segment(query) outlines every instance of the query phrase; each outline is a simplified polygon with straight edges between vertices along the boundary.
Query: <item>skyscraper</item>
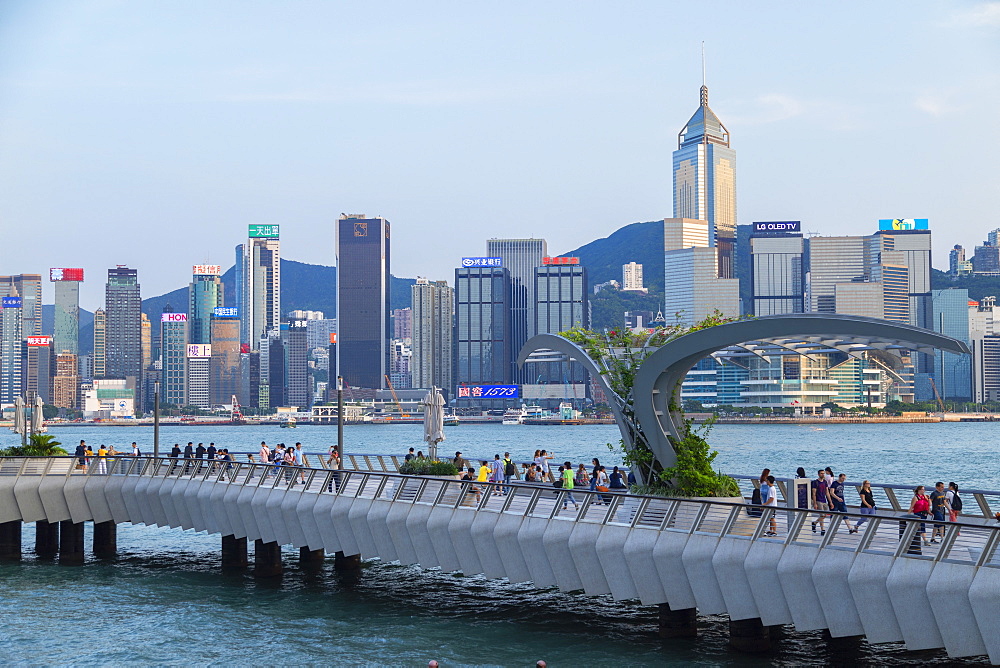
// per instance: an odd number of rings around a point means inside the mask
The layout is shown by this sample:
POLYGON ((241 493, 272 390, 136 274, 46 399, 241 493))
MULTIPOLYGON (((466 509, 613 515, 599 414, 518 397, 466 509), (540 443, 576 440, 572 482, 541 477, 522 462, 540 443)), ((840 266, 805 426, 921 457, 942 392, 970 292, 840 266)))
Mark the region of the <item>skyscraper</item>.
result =
POLYGON ((223 285, 221 279, 221 265, 194 265, 192 271, 192 281, 189 286, 188 320, 189 326, 189 343, 204 344, 211 343, 211 319, 216 307, 224 306, 223 285))
MULTIPOLYGON (((971 344, 972 340, 970 330, 970 303, 968 289, 932 290, 933 330, 971 344)), ((938 351, 934 357, 933 373, 938 391, 941 397, 968 401, 972 401, 972 360, 970 355, 960 354, 938 351)))
POLYGON ((535 283, 535 269, 543 264, 543 258, 548 255, 547 244, 544 239, 488 239, 487 244, 487 256, 502 259, 502 266, 508 269, 511 283, 511 344, 509 350, 511 357, 509 361, 512 367, 511 377, 519 382, 526 382, 529 378, 526 370, 516 368, 514 358, 527 340, 536 334, 534 329, 535 283))
MULTIPOLYGON (((557 334, 575 327, 589 328, 588 287, 585 267, 576 264, 542 266, 535 269, 535 280, 534 331, 539 334, 557 334)), ((528 364, 531 382, 522 386, 524 398, 556 401, 566 399, 585 400, 589 375, 579 363, 570 361, 561 362, 533 363, 528 364)))
POLYGON ((0 276, 0 294, 10 294, 10 288, 16 288, 17 292, 21 299, 21 315, 23 336, 42 336, 42 278, 40 274, 20 274, 9 276, 0 276))
POLYGON ((725 316, 740 316, 739 282, 736 278, 719 278, 719 256, 717 249, 710 247, 710 228, 707 221, 678 218, 664 220, 665 284, 664 290, 665 310, 683 324, 692 325, 718 310, 725 316))
POLYGON ((953 277, 959 275, 962 264, 966 261, 965 248, 957 243, 949 253, 949 272, 953 277))
POLYGON ((93 336, 93 350, 92 373, 90 380, 106 377, 107 324, 106 311, 102 308, 97 308, 94 313, 93 336))
POLYGON ((216 405, 229 405, 233 396, 239 394, 240 380, 240 320, 227 309, 221 307, 211 319, 211 339, 212 345, 210 389, 211 393, 211 404, 216 405))
POLYGON ((62 408, 76 409, 78 405, 78 394, 79 380, 77 355, 69 352, 55 353, 55 371, 52 381, 52 405, 62 408))
POLYGON ((710 246, 717 247, 719 255, 719 278, 734 278, 733 255, 737 219, 736 202, 736 153, 730 146, 729 132, 708 105, 708 87, 704 83, 700 90, 700 105, 678 136, 678 148, 673 154, 673 217, 708 221, 709 227, 710 246))
POLYGON ((412 308, 393 309, 393 339, 408 340, 412 339, 413 333, 412 308))
POLYGON ((22 369, 22 350, 24 339, 22 324, 22 302, 19 291, 15 285, 0 283, 0 296, 2 296, 2 309, 0 309, 0 403, 10 404, 14 402, 16 397, 22 395, 23 374, 22 369))
POLYGON ((281 330, 281 337, 284 349, 284 361, 285 397, 286 401, 284 405, 295 406, 302 410, 307 410, 311 407, 313 395, 312 380, 308 365, 308 350, 307 341, 308 333, 306 320, 292 320, 287 323, 282 323, 281 330))
POLYGON ((80 285, 84 278, 84 272, 82 268, 50 268, 50 281, 54 283, 54 335, 53 348, 56 353, 68 352, 74 355, 79 355, 79 295, 80 285))
POLYGON ((511 335, 511 282, 509 269, 493 267, 468 267, 455 269, 455 354, 454 375, 457 386, 485 384, 510 384, 512 376, 513 339, 511 335))
POLYGON ((250 225, 248 243, 243 248, 242 271, 237 273, 238 289, 241 293, 239 312, 242 322, 241 342, 256 350, 262 339, 267 338, 270 331, 279 329, 281 319, 280 296, 280 242, 278 225, 250 225))
POLYGON ((798 221, 779 222, 754 222, 754 231, 749 239, 751 254, 751 272, 750 281, 752 288, 753 314, 759 316, 804 312, 804 242, 798 221))
POLYGON ((807 240, 809 259, 809 271, 807 283, 807 311, 813 312, 836 313, 836 288, 838 284, 864 281, 866 276, 865 255, 865 236, 836 236, 834 237, 813 237, 807 240))
POLYGON ((439 387, 451 393, 452 389, 454 291, 443 281, 430 282, 425 278, 418 278, 416 284, 412 286, 412 343, 410 363, 411 385, 416 388, 439 387))
POLYGON ((622 286, 622 291, 629 291, 646 292, 643 280, 643 265, 634 261, 623 265, 622 270, 623 275, 622 286))
POLYGON ((187 352, 186 350, 188 326, 186 313, 176 313, 171 306, 166 305, 161 315, 160 336, 161 376, 161 402, 181 406, 187 403, 186 388, 187 352))
POLYGON ((137 270, 120 265, 108 271, 108 281, 106 285, 106 374, 107 378, 132 379, 133 387, 137 392, 140 386, 142 365, 141 334, 141 307, 140 286, 137 280, 137 270))
POLYGON ((390 295, 390 222, 380 217, 368 218, 363 214, 343 214, 337 222, 336 248, 337 264, 337 314, 338 326, 335 361, 331 376, 341 375, 352 387, 381 389, 385 387, 385 376, 389 371, 389 342, 391 333, 389 313, 390 295))

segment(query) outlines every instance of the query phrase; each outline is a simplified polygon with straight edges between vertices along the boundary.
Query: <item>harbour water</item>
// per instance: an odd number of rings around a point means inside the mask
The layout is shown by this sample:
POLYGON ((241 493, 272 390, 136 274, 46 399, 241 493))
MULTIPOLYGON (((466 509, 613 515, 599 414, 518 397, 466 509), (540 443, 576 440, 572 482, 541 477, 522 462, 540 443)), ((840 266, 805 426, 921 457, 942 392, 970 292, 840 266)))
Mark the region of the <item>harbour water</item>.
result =
MULTIPOLYGON (((0 600, 5 632, 0 635, 0 655, 7 663, 78 664, 225 664, 424 665, 432 657, 447 665, 529 666, 542 657, 554 666, 807 665, 853 664, 914 665, 957 665, 941 652, 910 653, 899 644, 829 643, 818 633, 789 632, 771 653, 755 657, 728 650, 725 618, 703 618, 700 638, 692 640, 658 640, 655 609, 602 597, 592 597, 369 561, 359 582, 344 581, 329 566, 316 574, 298 570, 296 552, 286 547, 284 577, 260 582, 247 575, 223 575, 219 568, 219 537, 145 526, 119 526, 119 558, 113 563, 89 560, 84 567, 62 567, 31 555, 33 526, 25 525, 22 563, 0 565, 0 600)), ((800 465, 811 471, 828 465, 854 479, 909 483, 957 480, 961 486, 994 489, 996 425, 990 423, 944 424, 798 426, 719 425, 710 434, 719 469, 735 473, 758 473, 764 466, 786 476, 800 465)), ((558 460, 618 462, 605 445, 619 438, 614 426, 539 427, 465 424, 447 429, 441 453, 490 456, 508 451, 517 458, 528 458, 537 447, 555 452, 558 460)), ((336 437, 335 428, 302 426, 294 431, 272 427, 169 427, 161 430, 161 448, 189 441, 213 442, 236 451, 253 450, 259 442, 302 441, 307 453, 323 454, 336 437)), ((405 452, 410 445, 421 449, 421 427, 413 425, 347 427, 347 452, 405 452)), ((50 431, 70 449, 82 437, 90 444, 109 443, 121 449, 135 439, 145 452, 151 452, 152 429, 68 426, 50 431)), ((0 446, 12 445, 13 434, 0 434, 0 446)))

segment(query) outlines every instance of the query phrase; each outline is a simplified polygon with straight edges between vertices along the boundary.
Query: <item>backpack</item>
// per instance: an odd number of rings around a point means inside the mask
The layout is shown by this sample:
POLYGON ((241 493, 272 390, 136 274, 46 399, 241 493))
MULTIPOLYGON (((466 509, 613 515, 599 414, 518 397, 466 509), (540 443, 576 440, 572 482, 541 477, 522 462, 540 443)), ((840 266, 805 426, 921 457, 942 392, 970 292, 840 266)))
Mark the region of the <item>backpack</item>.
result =
POLYGON ((927 499, 919 498, 914 502, 913 509, 915 513, 926 512, 929 510, 929 503, 927 499))
POLYGON ((516 475, 516 466, 512 460, 505 460, 504 471, 505 475, 513 476, 516 475))
MULTIPOLYGON (((751 496, 751 504, 759 506, 762 504, 762 498, 759 488, 755 487, 751 496)), ((747 508, 746 511, 749 516, 754 517, 760 517, 763 511, 759 508, 747 508)))
POLYGON ((950 505, 952 510, 959 512, 962 510, 963 503, 957 492, 953 493, 953 498, 950 505))

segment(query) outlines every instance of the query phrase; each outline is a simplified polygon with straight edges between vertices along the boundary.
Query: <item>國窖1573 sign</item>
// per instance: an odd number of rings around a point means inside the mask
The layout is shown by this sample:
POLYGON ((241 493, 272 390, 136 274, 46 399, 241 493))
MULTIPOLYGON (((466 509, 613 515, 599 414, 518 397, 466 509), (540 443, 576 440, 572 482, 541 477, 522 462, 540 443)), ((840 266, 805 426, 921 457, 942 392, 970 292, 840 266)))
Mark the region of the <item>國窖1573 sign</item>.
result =
POLYGON ((485 386, 460 386, 458 389, 458 398, 519 398, 519 385, 487 385, 485 386))
POLYGON ((252 224, 248 226, 248 236, 251 238, 279 238, 279 225, 275 224, 271 225, 257 224, 252 224))
POLYGON ((485 267, 503 267, 503 260, 499 257, 466 257, 462 259, 462 268, 485 267))

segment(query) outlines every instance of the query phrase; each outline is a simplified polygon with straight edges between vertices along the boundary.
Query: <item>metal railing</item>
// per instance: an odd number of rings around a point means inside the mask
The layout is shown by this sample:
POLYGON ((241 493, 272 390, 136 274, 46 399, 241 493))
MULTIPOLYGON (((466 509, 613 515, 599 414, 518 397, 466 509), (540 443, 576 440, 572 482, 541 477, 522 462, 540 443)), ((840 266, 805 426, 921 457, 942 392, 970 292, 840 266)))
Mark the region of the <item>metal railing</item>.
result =
POLYGON ((0 458, 0 476, 174 477, 209 484, 248 486, 315 494, 444 507, 459 511, 511 514, 529 518, 624 527, 633 529, 705 535, 741 540, 766 541, 909 558, 967 564, 979 567, 1000 568, 1000 527, 962 521, 937 523, 943 534, 939 543, 926 542, 936 526, 933 520, 903 517, 754 506, 738 503, 693 498, 686 499, 561 489, 546 485, 521 483, 511 484, 466 481, 371 470, 333 470, 254 463, 143 457, 109 457, 103 461, 95 457, 84 471, 77 469, 75 457, 0 458))

